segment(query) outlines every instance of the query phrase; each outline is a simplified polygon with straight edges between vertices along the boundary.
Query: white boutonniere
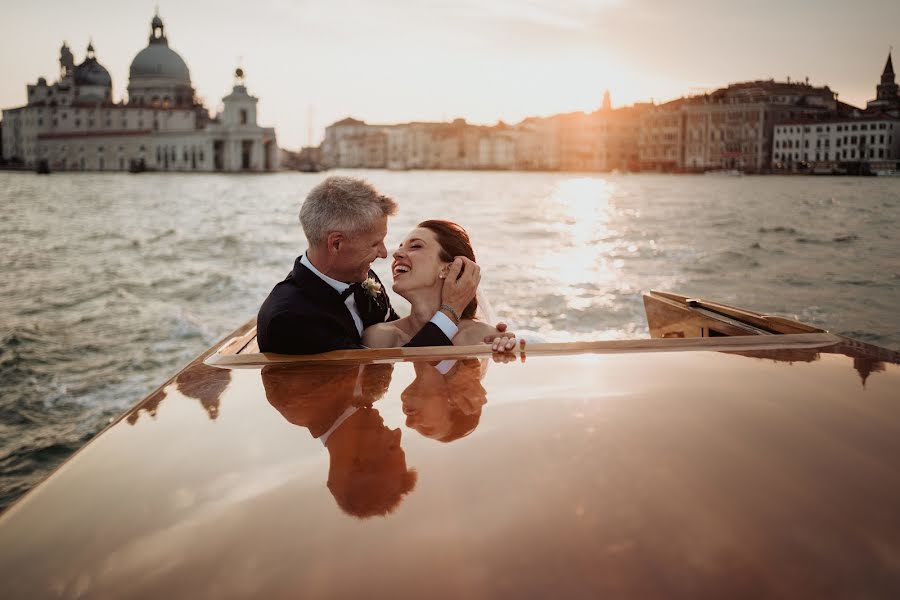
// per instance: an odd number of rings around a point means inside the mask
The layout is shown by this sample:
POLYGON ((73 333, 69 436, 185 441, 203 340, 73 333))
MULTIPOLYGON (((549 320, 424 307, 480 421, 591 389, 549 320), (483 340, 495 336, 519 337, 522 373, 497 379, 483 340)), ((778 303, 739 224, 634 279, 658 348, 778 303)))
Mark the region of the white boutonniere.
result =
POLYGON ((380 295, 382 291, 382 285, 373 278, 369 277, 362 284, 363 290, 373 299, 377 299, 380 295))

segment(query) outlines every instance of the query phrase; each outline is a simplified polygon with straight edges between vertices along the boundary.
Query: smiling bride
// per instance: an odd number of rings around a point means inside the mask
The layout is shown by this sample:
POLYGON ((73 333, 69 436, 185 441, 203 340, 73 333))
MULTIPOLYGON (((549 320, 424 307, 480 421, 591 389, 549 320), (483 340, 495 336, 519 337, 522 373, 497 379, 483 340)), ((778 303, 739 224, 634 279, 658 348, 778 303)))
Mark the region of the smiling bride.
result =
MULTIPOLYGON (((468 235, 462 227, 453 222, 440 220, 429 220, 421 223, 407 235, 393 254, 392 272, 393 280, 392 290, 411 303, 410 316, 393 321, 373 325, 365 330, 362 337, 363 345, 369 347, 390 347, 403 346, 441 307, 441 290, 455 256, 463 256, 475 262, 475 255, 468 235)), ((482 343, 486 337, 493 338, 501 333, 479 311, 479 293, 456 318, 459 330, 452 340, 454 345, 470 345, 482 343)))

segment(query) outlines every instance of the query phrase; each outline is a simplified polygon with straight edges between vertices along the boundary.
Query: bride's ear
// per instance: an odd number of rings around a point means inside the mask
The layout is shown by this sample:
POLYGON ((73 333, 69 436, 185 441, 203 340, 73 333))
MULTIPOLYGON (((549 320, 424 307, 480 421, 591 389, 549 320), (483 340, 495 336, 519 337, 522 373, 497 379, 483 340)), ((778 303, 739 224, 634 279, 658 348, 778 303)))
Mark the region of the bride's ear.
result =
POLYGON ((439 271, 439 277, 440 279, 444 279, 446 278, 449 271, 450 264, 445 264, 447 265, 442 266, 439 271))

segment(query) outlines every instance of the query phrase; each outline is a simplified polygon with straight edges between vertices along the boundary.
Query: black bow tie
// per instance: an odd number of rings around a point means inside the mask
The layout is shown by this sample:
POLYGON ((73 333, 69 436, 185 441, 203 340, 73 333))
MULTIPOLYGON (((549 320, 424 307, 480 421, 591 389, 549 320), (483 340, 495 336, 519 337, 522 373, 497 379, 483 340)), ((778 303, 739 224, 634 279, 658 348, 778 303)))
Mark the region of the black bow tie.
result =
POLYGON ((357 293, 363 290, 362 282, 357 282, 352 284, 340 294, 342 301, 345 301, 349 296, 357 293))

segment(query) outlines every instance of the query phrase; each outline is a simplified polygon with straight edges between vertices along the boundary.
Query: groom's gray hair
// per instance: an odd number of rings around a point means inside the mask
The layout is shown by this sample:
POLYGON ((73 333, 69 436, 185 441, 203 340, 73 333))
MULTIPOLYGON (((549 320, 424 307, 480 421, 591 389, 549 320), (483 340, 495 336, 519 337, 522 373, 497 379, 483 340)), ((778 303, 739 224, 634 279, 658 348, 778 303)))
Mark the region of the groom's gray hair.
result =
POLYGON ((342 176, 330 176, 311 190, 301 207, 299 215, 300 223, 311 246, 324 244, 329 233, 335 231, 339 231, 350 237, 361 232, 372 230, 377 219, 394 215, 397 210, 397 204, 395 200, 379 192, 368 182, 350 177, 342 176))

